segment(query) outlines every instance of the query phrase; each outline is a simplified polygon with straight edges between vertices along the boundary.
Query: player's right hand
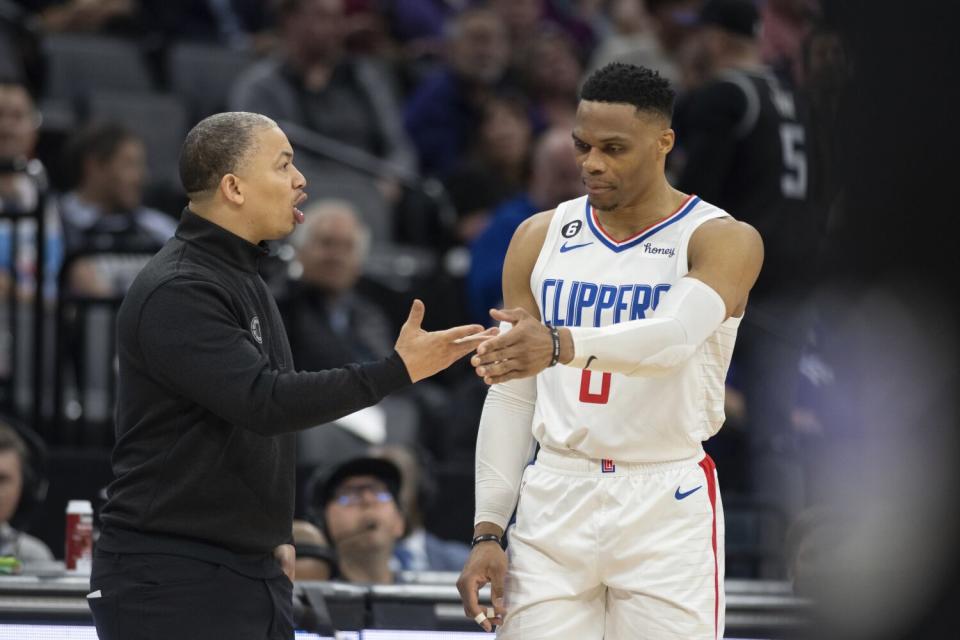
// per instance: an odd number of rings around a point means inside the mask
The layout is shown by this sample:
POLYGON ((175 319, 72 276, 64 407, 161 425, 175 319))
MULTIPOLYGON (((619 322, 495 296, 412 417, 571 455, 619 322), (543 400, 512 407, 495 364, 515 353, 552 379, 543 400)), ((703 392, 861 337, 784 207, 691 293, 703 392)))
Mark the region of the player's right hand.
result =
POLYGON ((468 325, 455 327, 441 331, 427 332, 421 326, 425 310, 424 305, 420 300, 414 300, 407 320, 402 327, 395 345, 396 350, 405 364, 411 380, 415 382, 438 373, 475 349, 479 341, 469 341, 457 344, 455 340, 484 332, 482 325, 468 325))
POLYGON ((473 548, 457 582, 457 587, 460 594, 466 616, 473 620, 480 614, 486 614, 486 608, 479 603, 479 591, 486 584, 491 584, 491 597, 494 607, 495 616, 478 623, 486 631, 492 631, 495 626, 502 625, 506 612, 504 604, 504 581, 507 570, 507 557, 505 552, 496 542, 481 542, 473 548))

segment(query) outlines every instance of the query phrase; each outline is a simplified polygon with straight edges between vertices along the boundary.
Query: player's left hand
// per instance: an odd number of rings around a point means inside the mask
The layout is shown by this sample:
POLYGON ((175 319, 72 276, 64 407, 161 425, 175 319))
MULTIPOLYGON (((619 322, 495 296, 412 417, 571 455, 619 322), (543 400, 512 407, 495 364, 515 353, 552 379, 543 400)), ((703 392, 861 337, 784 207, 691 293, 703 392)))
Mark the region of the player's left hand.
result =
POLYGON ((295 568, 296 554, 294 546, 290 544, 281 544, 274 548, 273 554, 274 558, 278 561, 283 571, 292 583, 295 578, 295 568))
POLYGON ((490 314, 496 321, 509 322, 513 325, 511 330, 497 337, 482 342, 477 348, 476 355, 471 358, 471 363, 475 368, 477 374, 489 385, 505 382, 513 379, 534 376, 549 366, 553 356, 553 342, 549 328, 521 308, 501 310, 491 309, 490 314))

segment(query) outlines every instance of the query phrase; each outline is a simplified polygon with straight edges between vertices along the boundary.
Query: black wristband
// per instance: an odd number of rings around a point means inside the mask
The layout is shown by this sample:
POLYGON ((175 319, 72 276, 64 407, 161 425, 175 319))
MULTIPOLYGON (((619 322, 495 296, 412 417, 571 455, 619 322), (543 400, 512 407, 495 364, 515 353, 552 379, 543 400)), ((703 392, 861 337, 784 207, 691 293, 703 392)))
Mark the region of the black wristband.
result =
POLYGON ((552 367, 558 364, 560 355, 560 341, 559 332, 557 328, 549 324, 547 324, 548 329, 550 330, 553 350, 551 361, 548 367, 552 367))
POLYGON ((475 547, 478 543, 490 541, 495 542, 502 548, 502 542, 500 536, 493 534, 482 534, 473 538, 471 543, 471 547, 475 547))

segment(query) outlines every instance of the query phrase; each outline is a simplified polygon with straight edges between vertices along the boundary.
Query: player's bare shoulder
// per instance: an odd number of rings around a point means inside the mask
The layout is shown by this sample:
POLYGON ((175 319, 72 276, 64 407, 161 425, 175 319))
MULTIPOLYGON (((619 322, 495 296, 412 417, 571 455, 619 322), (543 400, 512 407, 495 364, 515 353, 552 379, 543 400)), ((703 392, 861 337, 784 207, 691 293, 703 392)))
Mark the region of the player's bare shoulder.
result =
POLYGON ((514 234, 513 242, 520 243, 524 245, 533 245, 538 254, 545 239, 554 214, 556 210, 551 209, 537 213, 523 221, 514 234))
POLYGON ((533 215, 522 222, 513 235, 504 265, 512 264, 529 266, 531 271, 544 244, 555 210, 548 210, 533 215))
POLYGON ((763 240, 759 232, 751 225, 745 222, 737 220, 731 216, 726 216, 705 221, 695 231, 690 239, 689 254, 692 259, 698 254, 719 252, 738 255, 749 262, 756 263, 758 269, 762 263, 764 254, 763 240))

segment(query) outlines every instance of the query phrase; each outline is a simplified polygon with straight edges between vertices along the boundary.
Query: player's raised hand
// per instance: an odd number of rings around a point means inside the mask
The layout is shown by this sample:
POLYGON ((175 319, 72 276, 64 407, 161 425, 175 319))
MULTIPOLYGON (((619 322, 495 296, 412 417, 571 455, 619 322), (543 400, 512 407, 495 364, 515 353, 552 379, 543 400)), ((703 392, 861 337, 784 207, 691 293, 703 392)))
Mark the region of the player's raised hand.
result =
POLYGON ((491 542, 483 542, 473 548, 457 582, 457 586, 463 605, 465 614, 488 632, 493 630, 495 626, 502 625, 506 612, 504 604, 504 581, 507 569, 507 560, 506 553, 498 544, 491 542), (479 590, 488 583, 491 585, 491 598, 494 606, 493 617, 489 616, 487 610, 479 603, 479 590))
POLYGON ((408 318, 402 327, 395 345, 396 350, 402 359, 413 382, 429 377, 448 367, 454 362, 474 350, 479 340, 471 339, 460 342, 456 340, 476 336, 480 338, 496 335, 492 329, 485 332, 481 325, 464 325, 440 331, 426 332, 421 326, 425 311, 424 304, 418 299, 413 302, 408 318))
POLYGON ((492 309, 489 314, 496 320, 503 322, 510 322, 513 326, 511 330, 496 337, 482 342, 477 348, 477 354, 470 360, 477 373, 489 385, 505 382, 512 379, 533 376, 549 366, 553 355, 553 342, 550 329, 522 308, 500 310, 492 309))

